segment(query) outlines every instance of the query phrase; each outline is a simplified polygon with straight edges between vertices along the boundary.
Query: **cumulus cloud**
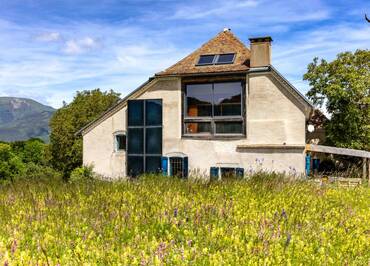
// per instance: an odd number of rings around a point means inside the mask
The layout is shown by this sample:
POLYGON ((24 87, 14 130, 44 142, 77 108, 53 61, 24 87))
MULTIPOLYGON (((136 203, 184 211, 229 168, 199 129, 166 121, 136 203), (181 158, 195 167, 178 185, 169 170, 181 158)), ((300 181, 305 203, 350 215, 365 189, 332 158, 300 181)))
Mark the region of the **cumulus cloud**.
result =
MULTIPOLYGON (((337 53, 358 48, 368 48, 370 41, 370 28, 363 20, 363 14, 357 15, 358 21, 354 20, 355 15, 350 13, 352 4, 334 5, 318 0, 300 0, 298 5, 295 0, 278 1, 256 0, 205 0, 201 1, 190 0, 186 2, 166 1, 166 5, 156 2, 146 5, 134 5, 124 6, 117 0, 110 0, 111 4, 102 12, 97 6, 89 4, 89 9, 84 9, 75 16, 68 17, 71 13, 71 9, 63 10, 63 5, 56 11, 50 19, 41 20, 30 12, 28 19, 31 23, 24 23, 24 7, 19 8, 18 23, 14 15, 11 20, 6 20, 4 15, 0 20, 0 95, 5 95, 29 97, 59 108, 64 100, 70 101, 77 90, 100 88, 104 90, 113 89, 126 95, 155 73, 168 67, 188 54, 225 27, 229 27, 243 41, 248 45, 248 37, 269 34, 273 36, 273 65, 302 92, 307 92, 308 84, 302 81, 302 76, 314 56, 324 57, 329 60, 333 59, 337 53)), ((364 8, 364 4, 357 2, 357 9, 364 8)), ((49 7, 45 5, 43 11, 47 12, 49 7)))
POLYGON ((218 16, 238 10, 245 8, 252 8, 258 6, 259 2, 254 0, 240 1, 232 0, 228 1, 215 2, 215 7, 209 6, 208 2, 208 8, 204 8, 203 6, 195 5, 183 5, 179 6, 174 15, 169 18, 173 19, 187 19, 185 20, 199 19, 211 16, 218 16))
POLYGON ((48 33, 43 33, 36 36, 36 40, 44 42, 53 42, 61 40, 61 34, 58 32, 46 32, 48 33))
POLYGON ((63 50, 66 54, 71 54, 71 55, 84 53, 97 48, 101 46, 99 41, 98 40, 91 37, 85 37, 85 38, 74 40, 70 40, 66 41, 65 46, 63 50))

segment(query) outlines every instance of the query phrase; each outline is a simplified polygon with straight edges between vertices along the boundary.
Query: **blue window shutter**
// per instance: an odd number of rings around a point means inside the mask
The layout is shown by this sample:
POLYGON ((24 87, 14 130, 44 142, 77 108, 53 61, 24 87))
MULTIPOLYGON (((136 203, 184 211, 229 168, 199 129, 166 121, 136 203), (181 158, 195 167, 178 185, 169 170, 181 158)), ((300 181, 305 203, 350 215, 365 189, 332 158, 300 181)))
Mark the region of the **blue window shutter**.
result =
POLYGON ((188 177, 188 157, 184 157, 183 160, 183 177, 186 178, 188 177))
POLYGON ((219 178, 219 167, 211 167, 210 170, 210 176, 212 180, 218 180, 219 178))
POLYGON ((244 168, 236 168, 235 171, 236 177, 243 178, 244 176, 244 168))
POLYGON ((162 157, 162 174, 166 176, 168 175, 168 157, 162 157))
POLYGON ((308 176, 310 175, 311 165, 311 157, 308 153, 306 156, 306 168, 305 166, 306 170, 306 175, 308 176))

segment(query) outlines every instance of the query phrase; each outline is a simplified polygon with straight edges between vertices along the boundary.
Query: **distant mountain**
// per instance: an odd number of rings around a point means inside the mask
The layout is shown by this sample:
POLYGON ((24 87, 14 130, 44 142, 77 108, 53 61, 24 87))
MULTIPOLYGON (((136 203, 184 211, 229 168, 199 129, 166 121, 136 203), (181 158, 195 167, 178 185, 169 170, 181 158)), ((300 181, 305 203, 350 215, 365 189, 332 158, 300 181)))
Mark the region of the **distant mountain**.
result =
POLYGON ((30 99, 11 97, 0 97, 0 141, 8 141, 25 140, 36 137, 48 142, 49 138, 49 119, 56 110, 50 106, 46 106, 30 99))

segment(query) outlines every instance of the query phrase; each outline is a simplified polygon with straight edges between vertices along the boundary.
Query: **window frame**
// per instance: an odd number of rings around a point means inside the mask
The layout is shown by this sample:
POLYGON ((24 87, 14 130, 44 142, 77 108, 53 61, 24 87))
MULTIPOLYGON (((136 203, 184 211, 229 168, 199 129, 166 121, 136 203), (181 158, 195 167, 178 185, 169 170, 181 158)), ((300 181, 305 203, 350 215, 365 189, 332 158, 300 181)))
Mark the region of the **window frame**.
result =
POLYGON ((218 59, 218 55, 216 54, 202 54, 204 55, 200 55, 196 64, 196 66, 201 66, 214 65, 216 60, 217 57, 218 59), (200 60, 202 56, 213 56, 213 59, 211 63, 199 63, 200 60))
POLYGON ((233 64, 235 60, 236 56, 236 53, 233 53, 229 52, 231 53, 214 54, 204 54, 200 55, 196 64, 196 66, 205 66, 216 65, 220 65, 233 64), (232 53, 233 57, 232 61, 228 62, 218 62, 220 55, 231 55, 232 53), (199 63, 200 59, 203 56, 214 56, 213 61, 210 63, 199 63))
POLYGON ((127 135, 126 131, 117 131, 113 133, 114 142, 113 140, 114 148, 114 152, 117 153, 123 153, 127 151, 127 135), (119 149, 118 144, 118 142, 117 137, 121 135, 123 135, 125 138, 125 148, 123 149, 119 149))
POLYGON ((215 65, 233 64, 235 60, 236 56, 236 53, 223 53, 223 54, 219 54, 215 57, 218 59, 215 59, 215 65), (218 62, 218 60, 220 56, 221 55, 230 55, 232 54, 233 56, 233 57, 231 61, 229 62, 218 62))
POLYGON ((246 137, 246 99, 245 101, 246 93, 246 80, 243 78, 239 78, 235 79, 214 79, 194 81, 184 81, 182 84, 182 135, 183 138, 215 139, 221 139, 225 138, 230 139, 241 139, 246 137), (239 82, 241 83, 241 115, 229 116, 214 116, 214 103, 212 103, 212 116, 193 117, 187 115, 187 85, 208 84, 212 84, 212 92, 214 89, 214 84, 219 83, 228 83, 239 82), (216 133, 216 122, 242 122, 242 133, 216 133), (190 123, 193 122, 211 122, 211 133, 186 133, 186 123, 190 123))

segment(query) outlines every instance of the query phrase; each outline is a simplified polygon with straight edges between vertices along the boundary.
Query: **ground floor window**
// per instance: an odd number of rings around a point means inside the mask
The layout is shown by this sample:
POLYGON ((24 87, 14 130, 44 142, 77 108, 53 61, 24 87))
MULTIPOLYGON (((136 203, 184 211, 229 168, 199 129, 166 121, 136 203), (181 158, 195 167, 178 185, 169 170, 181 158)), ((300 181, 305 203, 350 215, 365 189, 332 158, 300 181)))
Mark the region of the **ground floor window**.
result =
POLYGON ((217 180, 231 178, 237 177, 238 178, 243 178, 244 176, 244 168, 236 167, 220 167, 216 166, 210 168, 210 176, 212 180, 217 180))

